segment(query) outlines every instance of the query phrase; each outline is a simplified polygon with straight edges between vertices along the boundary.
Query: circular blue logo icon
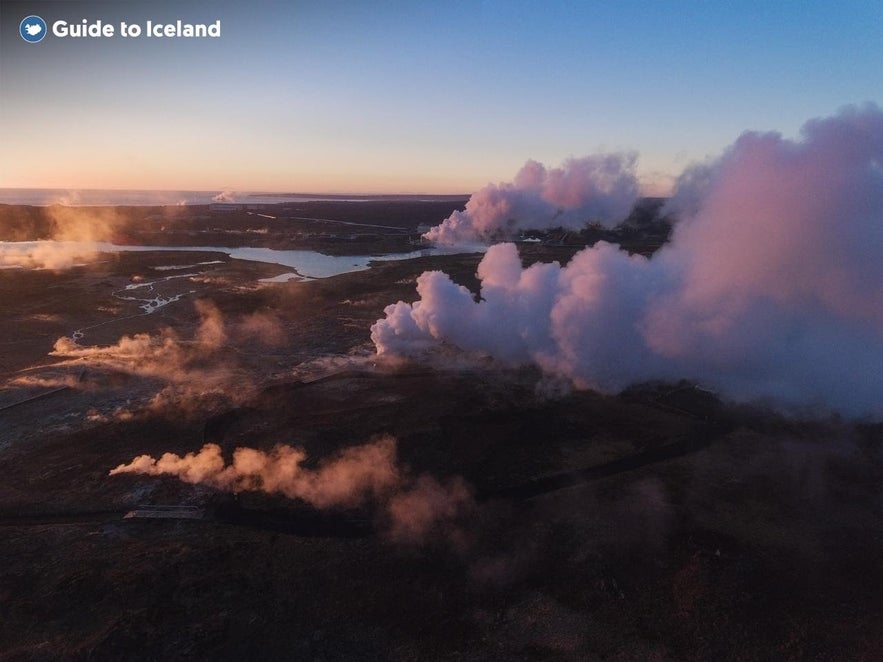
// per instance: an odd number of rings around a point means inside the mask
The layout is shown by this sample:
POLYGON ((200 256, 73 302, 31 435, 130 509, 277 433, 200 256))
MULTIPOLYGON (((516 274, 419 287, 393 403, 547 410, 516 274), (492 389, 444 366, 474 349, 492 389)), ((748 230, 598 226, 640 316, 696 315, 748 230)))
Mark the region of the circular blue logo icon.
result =
POLYGON ((20 25, 20 35, 26 42, 33 43, 39 42, 45 37, 47 29, 46 23, 40 16, 32 15, 23 19, 20 25))

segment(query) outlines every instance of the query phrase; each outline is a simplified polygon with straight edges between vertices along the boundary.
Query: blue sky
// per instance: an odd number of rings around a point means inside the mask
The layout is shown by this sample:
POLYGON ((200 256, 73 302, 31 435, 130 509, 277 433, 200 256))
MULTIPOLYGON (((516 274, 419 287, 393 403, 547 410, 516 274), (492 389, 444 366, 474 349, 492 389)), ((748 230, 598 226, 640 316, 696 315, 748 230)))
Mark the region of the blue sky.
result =
POLYGON ((381 2, 135 2, 3 2, 0 17, 0 186, 19 187, 277 190, 323 192, 469 192, 491 181, 509 180, 528 157, 556 166, 565 158, 607 149, 639 152, 638 171, 649 193, 665 188, 688 163, 719 153, 745 129, 776 130, 792 136, 808 118, 830 114, 848 103, 883 102, 883 2, 381 2), (27 44, 17 35, 20 20, 32 12, 48 20, 160 21, 223 22, 220 39, 61 39, 50 35, 40 44, 27 44))

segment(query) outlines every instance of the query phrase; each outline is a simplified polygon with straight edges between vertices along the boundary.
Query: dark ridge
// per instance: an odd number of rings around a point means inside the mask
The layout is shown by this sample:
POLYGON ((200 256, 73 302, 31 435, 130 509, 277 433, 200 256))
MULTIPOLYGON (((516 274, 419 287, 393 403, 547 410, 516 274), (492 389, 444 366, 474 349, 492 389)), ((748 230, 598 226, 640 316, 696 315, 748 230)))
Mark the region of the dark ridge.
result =
POLYGON ((259 509, 242 507, 235 495, 215 505, 210 519, 233 525, 304 537, 345 538, 363 538, 373 534, 373 527, 368 520, 349 514, 319 511, 305 507, 293 508, 272 507, 259 509))
MULTIPOLYGON (((227 496, 212 506, 205 516, 192 521, 226 524, 304 537, 347 538, 362 538, 373 534, 373 527, 367 519, 350 514, 334 512, 325 512, 305 507, 282 508, 274 507, 257 509, 242 507, 235 496, 227 496)), ((186 521, 178 518, 135 518, 123 521, 123 516, 132 509, 119 509, 66 511, 20 514, 0 513, 0 527, 16 527, 117 522, 136 523, 147 523, 152 526, 186 521)))
POLYGON ((0 513, 0 526, 34 526, 45 525, 76 524, 92 522, 103 522, 124 515, 129 509, 102 509, 100 510, 66 511, 53 512, 18 514, 0 513))
POLYGON ((546 494, 596 480, 639 469, 646 466, 684 456, 702 450, 733 429, 733 424, 718 422, 703 427, 679 440, 599 465, 529 480, 520 484, 491 491, 481 492, 476 496, 479 502, 501 499, 524 501, 546 494))
POLYGON ((403 370, 386 373, 369 370, 347 370, 333 373, 309 380, 277 383, 269 385, 262 390, 262 396, 283 395, 291 391, 295 391, 304 388, 331 382, 350 379, 408 379, 426 377, 436 375, 434 371, 426 369, 424 370, 403 370))
POLYGON ((4 411, 22 405, 38 400, 42 399, 69 389, 69 386, 62 386, 21 400, 16 402, 5 405, 0 407, 0 411, 4 411))

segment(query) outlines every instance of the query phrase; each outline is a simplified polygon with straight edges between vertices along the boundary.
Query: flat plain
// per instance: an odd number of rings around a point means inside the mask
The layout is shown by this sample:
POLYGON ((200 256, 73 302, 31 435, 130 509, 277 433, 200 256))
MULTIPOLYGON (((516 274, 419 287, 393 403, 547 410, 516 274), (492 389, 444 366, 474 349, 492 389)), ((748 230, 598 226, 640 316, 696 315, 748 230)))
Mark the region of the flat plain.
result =
MULTIPOLYGON (((0 463, 5 469, 0 488, 0 604, 0 659, 320 659, 324 660, 509 659, 879 659, 883 653, 883 516, 883 425, 836 419, 793 420, 757 407, 730 404, 690 384, 644 384, 613 395, 569 389, 532 369, 468 360, 444 349, 422 363, 376 357, 369 330, 389 303, 414 300, 417 275, 438 268, 475 292, 478 254, 438 255, 374 263, 370 269, 317 280, 261 283, 289 269, 213 252, 103 253, 86 264, 60 270, 0 269, 0 463), (454 512, 410 540, 395 536, 382 501, 322 508, 280 495, 246 490, 235 493, 166 476, 108 473, 139 455, 185 454, 215 442, 228 460, 238 446, 268 450, 280 443, 303 448, 310 469, 342 450, 384 436, 395 437, 398 465, 410 476, 466 485, 469 495, 454 512), (147 283, 162 301, 181 296, 147 315, 126 287, 147 283), (190 506, 198 519, 127 517, 135 511, 168 506, 190 506), (77 333, 77 344, 92 354, 56 343, 77 333)), ((410 202, 391 211, 334 201, 291 212, 302 224, 241 213, 210 216, 208 210, 117 209, 110 238, 148 244, 306 248, 353 255, 409 250, 419 225, 444 216, 443 204, 410 202), (368 229, 314 220, 390 226, 368 229)), ((562 241, 522 246, 522 261, 570 259, 578 244, 562 241)), ((646 254, 659 245, 655 235, 621 240, 646 254)), ((32 224, 12 239, 33 239, 40 212, 30 210, 32 224)))

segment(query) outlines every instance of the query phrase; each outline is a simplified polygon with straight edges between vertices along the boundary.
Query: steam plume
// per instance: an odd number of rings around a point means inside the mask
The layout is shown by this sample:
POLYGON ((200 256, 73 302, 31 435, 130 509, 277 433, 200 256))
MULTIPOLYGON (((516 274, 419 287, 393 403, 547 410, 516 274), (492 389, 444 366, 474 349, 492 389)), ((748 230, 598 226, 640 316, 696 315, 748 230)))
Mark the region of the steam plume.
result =
POLYGON ((86 242, 94 243, 111 239, 114 233, 125 221, 116 208, 112 207, 72 207, 53 205, 45 210, 52 226, 52 238, 59 241, 86 242))
POLYGON ((0 268, 48 269, 55 270, 67 269, 78 264, 91 261, 97 252, 95 244, 83 242, 34 241, 12 244, 0 242, 0 268))
POLYGON ((12 243, 0 242, 0 268, 52 269, 60 270, 93 261, 99 250, 98 242, 111 239, 117 227, 123 223, 115 208, 79 208, 53 205, 41 209, 42 218, 36 227, 25 226, 25 235, 31 237, 51 236, 52 240, 27 241, 12 243))
POLYGON ((247 398, 251 391, 250 383, 235 366, 229 355, 220 351, 227 345, 227 331, 222 315, 213 303, 199 300, 195 304, 200 319, 192 341, 183 340, 173 328, 164 328, 156 335, 142 333, 122 337, 116 344, 104 346, 82 346, 67 336, 57 339, 51 355, 66 358, 62 365, 80 365, 83 360, 92 368, 108 370, 162 381, 165 385, 151 404, 157 407, 173 403, 182 408, 206 396, 219 396, 229 399, 247 398))
POLYGON ((565 161, 561 168, 548 169, 542 164, 532 160, 527 161, 511 183, 489 184, 472 195, 464 211, 456 211, 448 218, 425 234, 425 238, 436 243, 451 245, 511 238, 523 230, 561 227, 575 229, 582 228, 592 221, 610 225, 626 219, 638 196, 638 186, 634 171, 636 154, 600 154, 565 161))
POLYGON ((388 436, 374 443, 347 449, 315 470, 306 469, 301 466, 307 456, 303 450, 279 444, 269 453, 250 448, 236 448, 231 465, 225 466, 220 447, 215 444, 207 444, 197 453, 189 453, 182 457, 172 453, 166 453, 157 460, 147 455, 136 457, 131 463, 119 466, 111 471, 110 475, 125 473, 139 473, 151 475, 173 475, 185 482, 206 484, 225 490, 252 490, 283 494, 290 498, 303 500, 318 507, 345 505, 351 506, 362 502, 367 495, 383 494, 400 481, 399 471, 395 463, 395 440, 388 436))
POLYGON ((313 469, 302 467, 308 456, 303 450, 286 445, 277 445, 269 452, 243 447, 234 450, 232 464, 225 465, 219 445, 207 443, 199 452, 183 455, 165 453, 158 460, 145 454, 110 471, 109 476, 127 473, 174 476, 185 482, 206 484, 225 491, 256 491, 281 494, 289 498, 304 501, 318 508, 357 506, 371 500, 385 504, 392 539, 402 542, 419 543, 439 527, 452 521, 472 505, 471 493, 463 481, 456 478, 445 485, 428 476, 412 477, 397 464, 396 438, 384 436, 368 444, 347 448, 313 469))
POLYGON ((232 203, 236 201, 236 192, 229 189, 227 189, 212 197, 212 202, 225 203, 232 203))
POLYGON ((417 281, 418 302, 392 304, 371 330, 378 353, 413 354, 442 342, 514 363, 533 363, 580 386, 615 392, 636 381, 689 378, 740 400, 764 399, 785 407, 826 407, 851 415, 883 415, 883 259, 883 111, 870 105, 805 123, 799 141, 773 133, 744 133, 717 161, 686 172, 671 205, 682 216, 670 243, 650 259, 627 253, 603 241, 576 254, 567 266, 537 263, 523 270, 514 245, 493 245, 479 265, 480 301, 441 272, 425 272, 417 281))

